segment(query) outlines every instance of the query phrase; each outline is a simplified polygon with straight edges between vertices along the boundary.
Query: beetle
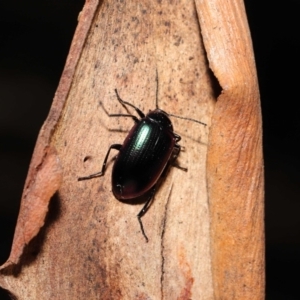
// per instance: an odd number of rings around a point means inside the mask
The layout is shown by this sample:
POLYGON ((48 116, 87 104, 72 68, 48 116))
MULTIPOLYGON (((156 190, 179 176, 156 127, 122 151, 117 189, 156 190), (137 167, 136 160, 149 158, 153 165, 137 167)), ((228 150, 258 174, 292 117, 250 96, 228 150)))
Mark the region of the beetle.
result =
MULTIPOLYGON (((105 175, 107 161, 111 150, 114 149, 119 151, 114 163, 112 173, 112 191, 116 199, 123 201, 127 201, 138 198, 146 194, 149 195, 142 209, 137 216, 142 233, 148 243, 148 238, 145 232, 141 218, 145 215, 154 197, 156 191, 157 183, 168 164, 174 163, 180 152, 181 147, 178 143, 182 138, 174 132, 172 123, 169 116, 196 122, 206 126, 206 124, 196 120, 169 114, 158 108, 157 101, 157 95, 158 91, 156 91, 156 109, 145 115, 141 110, 132 104, 121 99, 118 93, 117 89, 115 89, 117 99, 127 110, 127 106, 132 107, 140 117, 140 119, 134 115, 130 114, 109 114, 110 117, 131 117, 135 123, 122 144, 112 144, 109 148, 103 162, 101 171, 84 177, 79 177, 77 181, 87 180, 105 175)), ((183 170, 187 171, 187 169, 176 165, 175 166, 183 170)))

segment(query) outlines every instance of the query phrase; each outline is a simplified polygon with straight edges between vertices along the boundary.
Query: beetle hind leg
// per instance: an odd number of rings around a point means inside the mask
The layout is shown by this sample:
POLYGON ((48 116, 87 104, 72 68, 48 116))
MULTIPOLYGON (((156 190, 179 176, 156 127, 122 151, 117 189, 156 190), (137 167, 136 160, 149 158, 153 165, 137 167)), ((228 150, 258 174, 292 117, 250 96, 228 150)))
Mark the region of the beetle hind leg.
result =
POLYGON ((146 240, 147 243, 149 240, 145 232, 143 224, 141 218, 145 215, 149 208, 154 198, 154 195, 156 191, 156 185, 153 187, 152 188, 150 194, 145 204, 142 209, 138 214, 137 216, 140 226, 142 233, 146 240))

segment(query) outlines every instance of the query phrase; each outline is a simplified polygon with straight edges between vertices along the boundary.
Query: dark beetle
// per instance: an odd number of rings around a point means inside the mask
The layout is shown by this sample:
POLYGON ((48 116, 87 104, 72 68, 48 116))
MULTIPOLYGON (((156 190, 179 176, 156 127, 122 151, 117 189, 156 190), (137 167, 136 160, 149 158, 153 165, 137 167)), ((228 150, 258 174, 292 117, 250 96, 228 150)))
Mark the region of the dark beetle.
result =
MULTIPOLYGON (((174 133, 172 123, 168 116, 172 116, 196 122, 205 125, 204 123, 189 118, 185 118, 169 114, 157 108, 146 115, 138 108, 120 98, 116 89, 115 91, 118 101, 124 106, 128 105, 135 109, 141 120, 135 116, 130 114, 113 114, 108 116, 117 117, 130 117, 134 120, 135 124, 127 136, 123 144, 115 144, 111 145, 106 155, 100 172, 84 177, 78 177, 79 181, 98 177, 104 175, 109 154, 111 149, 120 150, 114 163, 112 173, 112 190, 115 197, 120 200, 125 200, 134 199, 144 195, 149 192, 149 196, 144 206, 137 216, 140 224, 141 230, 148 243, 148 238, 145 233, 141 219, 149 207, 156 191, 156 185, 164 170, 168 164, 174 162, 180 153, 181 148, 178 142, 182 139, 178 134, 174 133)), ((184 170, 188 169, 180 168, 184 170)))

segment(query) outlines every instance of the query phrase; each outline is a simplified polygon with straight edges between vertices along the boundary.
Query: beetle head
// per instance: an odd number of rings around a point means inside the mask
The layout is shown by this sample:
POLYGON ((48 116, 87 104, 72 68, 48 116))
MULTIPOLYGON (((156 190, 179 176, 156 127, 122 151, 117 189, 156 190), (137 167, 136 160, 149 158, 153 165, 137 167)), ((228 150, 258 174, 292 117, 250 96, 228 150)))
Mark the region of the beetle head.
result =
POLYGON ((154 121, 155 122, 159 123, 163 128, 166 128, 172 131, 173 131, 173 126, 171 121, 167 113, 160 109, 156 109, 154 110, 149 112, 146 117, 154 121))

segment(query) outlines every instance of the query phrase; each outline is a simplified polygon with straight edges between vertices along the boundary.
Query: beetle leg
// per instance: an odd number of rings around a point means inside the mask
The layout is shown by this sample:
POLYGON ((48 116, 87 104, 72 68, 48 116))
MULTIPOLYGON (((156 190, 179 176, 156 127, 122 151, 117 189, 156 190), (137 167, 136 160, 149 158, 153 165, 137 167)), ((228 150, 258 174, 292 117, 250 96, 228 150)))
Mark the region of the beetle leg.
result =
POLYGON ((172 162, 170 163, 175 167, 176 167, 184 171, 187 171, 187 168, 182 167, 177 164, 176 161, 177 157, 178 157, 181 150, 181 146, 176 143, 179 142, 181 140, 181 136, 175 133, 174 134, 175 140, 176 142, 174 146, 175 153, 174 153, 172 162))
MULTIPOLYGON (((175 138, 176 143, 180 141, 181 140, 181 136, 175 133, 173 133, 175 138)), ((175 145, 175 146, 179 146, 180 149, 180 146, 179 145, 175 145)), ((180 153, 180 150, 179 151, 180 153)))
POLYGON ((89 175, 89 176, 84 177, 80 177, 79 176, 78 181, 86 180, 102 176, 104 175, 108 158, 109 154, 111 150, 111 149, 120 150, 122 146, 121 144, 114 144, 110 146, 104 160, 101 171, 94 174, 89 175))
MULTIPOLYGON (((173 166, 184 171, 186 171, 189 169, 180 166, 180 165, 177 164, 176 160, 179 155, 179 154, 181 150, 181 146, 177 144, 174 145, 174 150, 175 152, 173 156, 171 164, 173 165, 171 166, 173 166)), ((178 136, 179 138, 181 137, 179 136, 178 136)))
POLYGON ((172 166, 177 168, 183 171, 187 172, 189 170, 187 168, 183 167, 182 167, 175 162, 172 164, 172 166))
POLYGON ((153 199, 154 199, 154 195, 156 191, 156 184, 153 188, 152 186, 151 192, 145 204, 142 209, 138 214, 137 216, 141 229, 142 233, 146 240, 146 242, 148 242, 148 238, 146 234, 145 233, 142 221, 141 220, 141 219, 145 214, 148 210, 151 204, 153 199))
POLYGON ((127 105, 130 106, 135 109, 135 110, 138 114, 141 117, 139 118, 144 118, 145 116, 145 114, 138 108, 132 104, 121 99, 117 91, 117 89, 115 89, 115 92, 118 100, 123 106, 127 105))

